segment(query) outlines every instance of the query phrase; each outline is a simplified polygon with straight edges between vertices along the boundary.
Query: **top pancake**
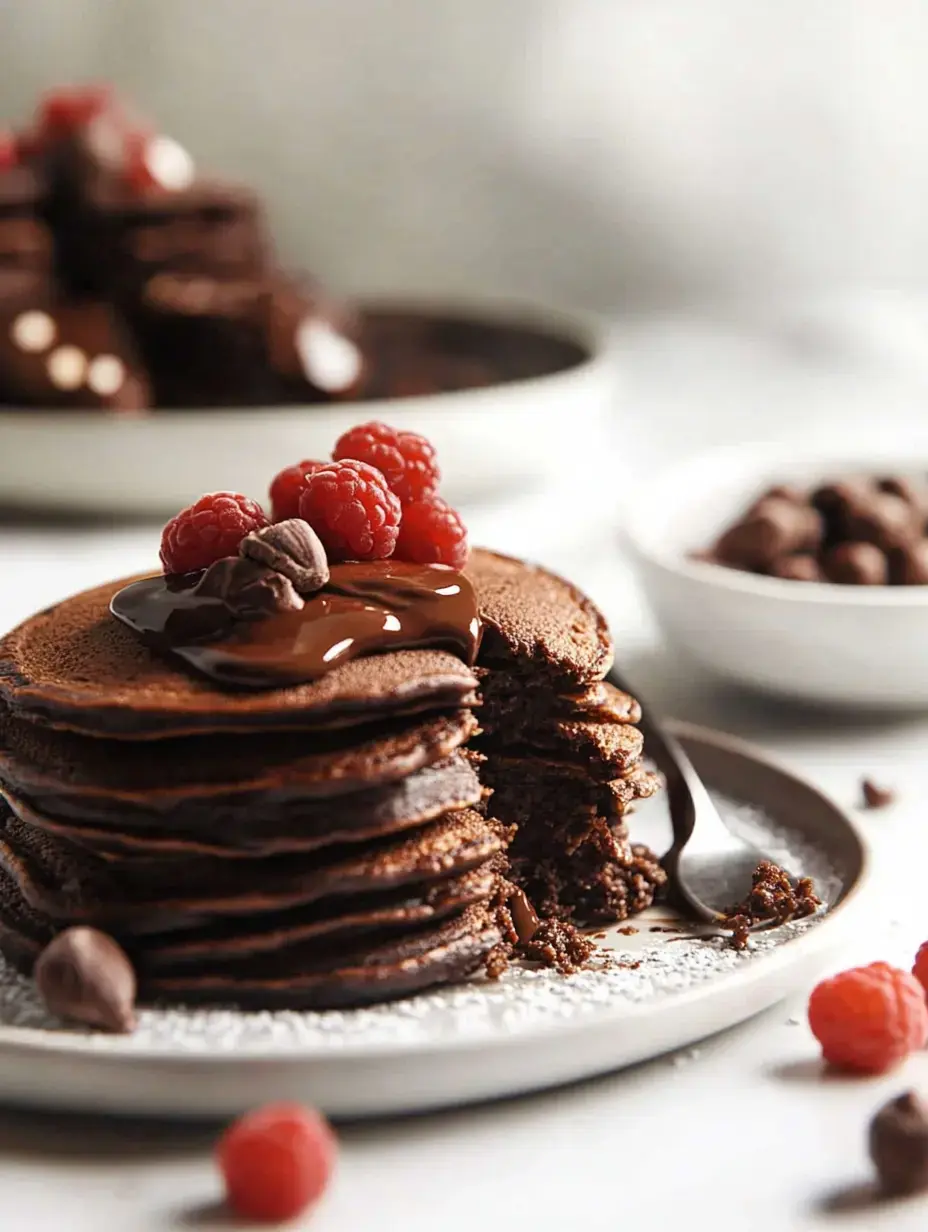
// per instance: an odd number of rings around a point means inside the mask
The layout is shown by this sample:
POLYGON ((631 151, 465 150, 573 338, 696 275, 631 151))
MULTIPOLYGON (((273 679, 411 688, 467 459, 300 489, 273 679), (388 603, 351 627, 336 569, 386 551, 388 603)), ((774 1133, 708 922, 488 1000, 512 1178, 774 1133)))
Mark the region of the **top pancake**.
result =
POLYGON ((379 718, 461 706, 469 701, 477 683, 472 670, 452 654, 434 650, 397 651, 344 663, 312 683, 259 691, 227 691, 153 651, 108 611, 111 597, 128 579, 83 592, 27 620, 0 642, 0 697, 17 717, 86 734, 121 739, 148 739, 223 731, 315 729, 367 723, 379 718))
MULTIPOLYGON (((387 717, 454 708, 471 703, 477 683, 473 671, 453 654, 437 650, 398 651, 354 660, 307 684, 259 691, 227 691, 148 647, 109 612, 109 601, 126 579, 86 591, 30 618, 0 642, 0 698, 16 717, 93 736, 141 740, 225 731, 319 729, 368 723, 387 717)), ((539 673, 561 692, 582 689, 603 677, 611 661, 612 646, 604 619, 592 603, 567 582, 546 571, 484 550, 475 550, 466 571, 475 585, 486 629, 480 662, 526 675, 539 673)))
POLYGON ((604 616, 581 591, 555 574, 516 559, 482 549, 473 551, 465 572, 476 588, 481 617, 485 625, 479 663, 491 668, 541 673, 550 685, 565 693, 580 689, 603 678, 612 663, 613 645, 604 616))

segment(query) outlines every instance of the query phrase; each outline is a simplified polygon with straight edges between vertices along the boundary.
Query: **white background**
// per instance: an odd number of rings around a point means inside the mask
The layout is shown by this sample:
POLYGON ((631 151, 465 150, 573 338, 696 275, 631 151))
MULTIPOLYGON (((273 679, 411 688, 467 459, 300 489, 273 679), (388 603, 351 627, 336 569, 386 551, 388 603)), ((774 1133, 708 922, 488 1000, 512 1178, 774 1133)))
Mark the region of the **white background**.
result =
POLYGON ((0 7, 0 114, 24 116, 38 87, 103 76, 123 85, 209 166, 255 180, 269 195, 283 250, 345 287, 489 284, 609 308, 765 287, 921 283, 928 272, 928 6, 919 0, 204 0, 6 0, 0 7))

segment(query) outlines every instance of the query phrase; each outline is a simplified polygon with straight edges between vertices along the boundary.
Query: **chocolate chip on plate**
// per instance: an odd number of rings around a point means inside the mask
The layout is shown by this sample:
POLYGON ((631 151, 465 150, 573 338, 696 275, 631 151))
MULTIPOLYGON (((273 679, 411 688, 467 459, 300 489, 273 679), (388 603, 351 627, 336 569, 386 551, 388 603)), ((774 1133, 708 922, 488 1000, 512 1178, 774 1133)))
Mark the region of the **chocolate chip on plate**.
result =
POLYGON ((55 1015, 118 1033, 131 1033, 135 1025, 136 976, 130 960, 118 943, 105 933, 91 927, 74 927, 61 932, 49 943, 36 962, 34 976, 37 988, 47 1008, 55 1015))

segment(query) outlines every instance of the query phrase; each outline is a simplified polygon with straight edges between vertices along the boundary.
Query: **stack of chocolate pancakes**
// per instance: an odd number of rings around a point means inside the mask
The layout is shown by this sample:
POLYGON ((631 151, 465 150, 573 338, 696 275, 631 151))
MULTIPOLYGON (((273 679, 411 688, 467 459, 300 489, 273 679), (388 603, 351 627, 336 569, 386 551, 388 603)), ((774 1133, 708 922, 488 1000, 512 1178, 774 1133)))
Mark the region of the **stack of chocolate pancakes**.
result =
MULTIPOLYGON (((620 918, 647 905, 663 876, 650 855, 628 846, 623 814, 658 784, 642 767, 635 702, 602 682, 612 654, 603 618, 579 592, 551 574, 488 552, 474 551, 465 578, 435 566, 398 566, 405 588, 429 586, 436 604, 427 621, 416 618, 422 649, 392 649, 389 634, 365 657, 340 657, 344 641, 328 641, 333 666, 309 680, 242 687, 265 629, 305 630, 311 605, 332 615, 333 595, 352 593, 351 565, 333 566, 331 583, 301 611, 251 622, 245 644, 212 646, 206 671, 196 646, 165 646, 138 634, 153 594, 172 596, 164 578, 102 586, 36 615, 0 642, 0 940, 5 955, 26 971, 53 935, 72 924, 93 924, 118 940, 134 962, 142 998, 274 1007, 334 1007, 383 1000, 470 976, 499 948, 515 941, 512 879, 524 885, 542 913, 586 919, 620 918)), ((378 629, 403 624, 380 610, 378 629)))

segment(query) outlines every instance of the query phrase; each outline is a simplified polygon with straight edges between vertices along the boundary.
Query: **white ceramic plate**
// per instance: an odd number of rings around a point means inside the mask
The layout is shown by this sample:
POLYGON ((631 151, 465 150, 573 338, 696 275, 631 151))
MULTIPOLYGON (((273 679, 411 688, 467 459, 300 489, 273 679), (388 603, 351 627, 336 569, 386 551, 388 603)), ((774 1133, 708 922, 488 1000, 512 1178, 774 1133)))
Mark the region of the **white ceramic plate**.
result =
MULTIPOLYGON (((759 937, 753 950, 739 955, 717 941, 684 939, 663 908, 638 918, 634 937, 612 929, 603 944, 613 950, 614 968, 564 977, 549 971, 512 970, 497 984, 477 982, 386 1006, 348 1012, 248 1014, 235 1011, 146 1011, 136 1035, 123 1038, 64 1031, 45 1018, 27 981, 0 973, 0 1091, 5 1101, 48 1107, 187 1116, 228 1116, 272 1098, 304 1099, 339 1117, 416 1111, 540 1089, 630 1065, 743 1021, 814 978, 857 914, 867 865, 865 844, 848 817, 811 787, 737 742, 708 731, 680 726, 679 733, 708 784, 731 801, 742 802, 728 812, 774 857, 815 878, 829 911, 759 937)), ((665 823, 663 818, 636 816, 636 835, 665 823)))
POLYGON ((471 302, 398 304, 391 301, 390 307, 539 327, 580 345, 590 358, 554 374, 469 391, 333 405, 158 412, 137 418, 93 412, 0 409, 0 505, 22 508, 169 516, 208 490, 233 489, 263 501, 271 478, 279 470, 306 457, 328 457, 337 437, 351 426, 375 418, 426 435, 438 449, 444 474, 443 493, 451 502, 464 503, 499 491, 524 489, 553 475, 582 440, 584 451, 596 446, 614 407, 615 365, 607 328, 593 317, 544 309, 471 302))

